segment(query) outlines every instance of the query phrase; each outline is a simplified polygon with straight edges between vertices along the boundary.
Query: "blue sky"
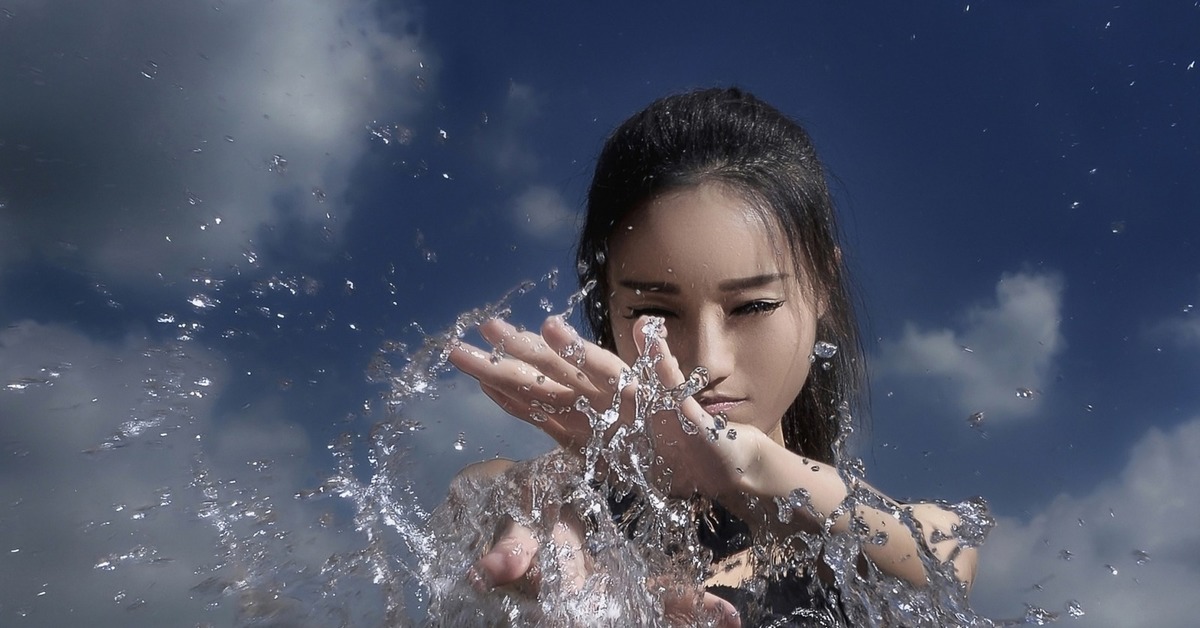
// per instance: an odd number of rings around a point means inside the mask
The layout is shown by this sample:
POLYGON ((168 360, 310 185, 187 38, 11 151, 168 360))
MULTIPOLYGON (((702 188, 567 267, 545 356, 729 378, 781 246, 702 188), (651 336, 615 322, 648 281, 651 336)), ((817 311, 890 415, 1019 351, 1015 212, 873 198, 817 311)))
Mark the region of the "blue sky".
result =
MULTIPOLYGON (((899 498, 988 499, 1001 523, 985 552, 974 604, 992 617, 1019 617, 1027 602, 1061 612, 1072 599, 1086 609, 1079 625, 1192 625, 1189 593, 1200 586, 1200 536, 1188 525, 1200 512, 1187 488, 1200 481, 1200 242, 1200 119, 1200 7, 1185 2, 1108 6, 1088 2, 939 4, 914 9, 876 1, 849 6, 700 3, 613 4, 316 2, 172 4, 96 1, 82 8, 19 0, 0 9, 0 537, 10 546, 0 556, 0 610, 4 625, 55 625, 84 615, 105 626, 187 615, 222 625, 232 611, 196 600, 197 565, 219 562, 215 527, 198 513, 195 456, 224 489, 274 497, 281 527, 307 540, 300 554, 314 563, 359 541, 336 504, 292 501, 294 491, 320 483, 335 463, 325 445, 343 431, 361 435, 382 418, 379 387, 366 380, 370 359, 391 340, 412 344, 523 281, 560 268, 562 286, 523 298, 514 316, 534 325, 542 296, 561 308, 570 286, 572 234, 595 154, 612 126, 659 95, 693 87, 736 83, 805 122, 834 177, 850 263, 859 288, 872 371, 872 429, 862 451, 872 481, 899 498), (94 565, 124 555, 112 571, 94 565), (313 524, 327 510, 334 524, 313 524)), ((430 508, 454 469, 481 457, 531 455, 550 445, 529 428, 498 414, 466 383, 448 376, 438 399, 404 409, 425 428, 414 436, 409 471, 430 508)))

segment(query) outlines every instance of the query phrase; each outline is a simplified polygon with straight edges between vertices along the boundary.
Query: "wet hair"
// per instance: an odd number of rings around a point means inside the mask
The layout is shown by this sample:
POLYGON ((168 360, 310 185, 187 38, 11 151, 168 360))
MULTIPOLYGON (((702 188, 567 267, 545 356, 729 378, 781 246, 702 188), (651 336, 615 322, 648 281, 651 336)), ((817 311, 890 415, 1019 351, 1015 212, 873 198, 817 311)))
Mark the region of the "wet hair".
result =
POLYGON ((838 346, 827 370, 815 363, 804 386, 781 420, 785 444, 793 452, 827 463, 836 463, 836 442, 847 413, 840 412, 843 403, 857 411, 865 378, 861 347, 847 279, 838 244, 838 232, 824 168, 818 158, 809 135, 799 124, 753 95, 736 88, 698 90, 659 99, 621 124, 608 138, 598 158, 587 200, 586 216, 576 252, 581 286, 595 280, 595 286, 582 303, 583 314, 598 345, 615 350, 608 303, 611 296, 607 264, 609 239, 616 226, 663 194, 704 184, 717 184, 741 197, 778 230, 785 240, 800 283, 825 309, 817 324, 817 339, 838 346))

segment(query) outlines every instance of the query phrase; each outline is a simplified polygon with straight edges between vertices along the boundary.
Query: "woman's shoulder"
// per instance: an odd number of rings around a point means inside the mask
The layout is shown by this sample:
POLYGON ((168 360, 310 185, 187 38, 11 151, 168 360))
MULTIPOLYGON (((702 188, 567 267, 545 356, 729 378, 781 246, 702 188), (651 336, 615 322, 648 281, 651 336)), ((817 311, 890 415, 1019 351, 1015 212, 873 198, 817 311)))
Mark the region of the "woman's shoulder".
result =
POLYGON ((504 473, 517 463, 516 461, 503 458, 494 458, 473 463, 461 469, 455 476, 455 480, 482 480, 494 478, 504 473))

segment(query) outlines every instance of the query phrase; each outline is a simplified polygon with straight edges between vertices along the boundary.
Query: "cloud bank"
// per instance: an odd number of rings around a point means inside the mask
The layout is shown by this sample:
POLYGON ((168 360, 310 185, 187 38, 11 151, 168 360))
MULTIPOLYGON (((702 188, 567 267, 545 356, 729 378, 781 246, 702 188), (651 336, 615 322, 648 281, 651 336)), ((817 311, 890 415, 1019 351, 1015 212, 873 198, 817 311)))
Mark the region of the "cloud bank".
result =
POLYGON ((571 241, 576 231, 577 216, 570 210, 559 192, 552 188, 540 185, 533 185, 528 188, 515 199, 513 207, 514 222, 520 230, 528 236, 545 241, 571 241))
POLYGON ((873 365, 880 376, 919 379, 927 381, 943 390, 964 417, 982 411, 991 419, 1006 420, 1032 416, 1040 406, 1040 395, 1049 388, 1049 377, 1054 358, 1063 350, 1065 343, 1060 328, 1063 280, 1052 274, 1016 273, 1003 275, 996 286, 995 302, 968 307, 957 327, 925 330, 910 322, 905 327, 901 339, 884 342, 873 365))
POLYGON ((174 279, 194 266, 224 272, 232 265, 250 266, 265 237, 295 238, 294 249, 336 238, 349 210, 343 200, 352 168, 369 145, 368 126, 375 120, 393 124, 414 113, 421 102, 415 81, 430 81, 419 39, 394 9, 383 23, 384 8, 369 0, 208 3, 155 3, 103 0, 78 4, 22 1, 8 7, 8 19, 0 19, 0 58, 13 61, 0 69, 0 201, 0 268, 26 258, 52 258, 116 280, 174 279))
POLYGON ((1200 589, 1200 533, 1194 524, 1200 517, 1200 503, 1195 498, 1195 487, 1200 484, 1200 416, 1164 431, 1153 427, 1133 447, 1119 475, 1084 496, 1061 495, 1029 521, 1002 517, 981 552, 980 572, 972 604, 992 617, 1020 615, 1026 602, 1069 617, 1068 606, 1073 600, 1083 612, 1080 626, 1193 626, 1196 622, 1195 592, 1200 589))

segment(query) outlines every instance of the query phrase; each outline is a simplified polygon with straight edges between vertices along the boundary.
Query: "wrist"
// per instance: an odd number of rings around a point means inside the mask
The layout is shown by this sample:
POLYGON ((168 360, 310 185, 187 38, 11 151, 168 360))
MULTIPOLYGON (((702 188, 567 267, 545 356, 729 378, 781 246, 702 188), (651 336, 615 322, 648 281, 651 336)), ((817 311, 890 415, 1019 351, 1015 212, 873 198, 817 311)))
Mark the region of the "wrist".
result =
POLYGON ((717 494, 713 496, 720 502, 729 506, 746 502, 750 499, 760 497, 763 489, 764 459, 764 449, 774 444, 764 433, 759 430, 744 426, 739 432, 736 454, 729 457, 721 486, 717 486, 717 494))

